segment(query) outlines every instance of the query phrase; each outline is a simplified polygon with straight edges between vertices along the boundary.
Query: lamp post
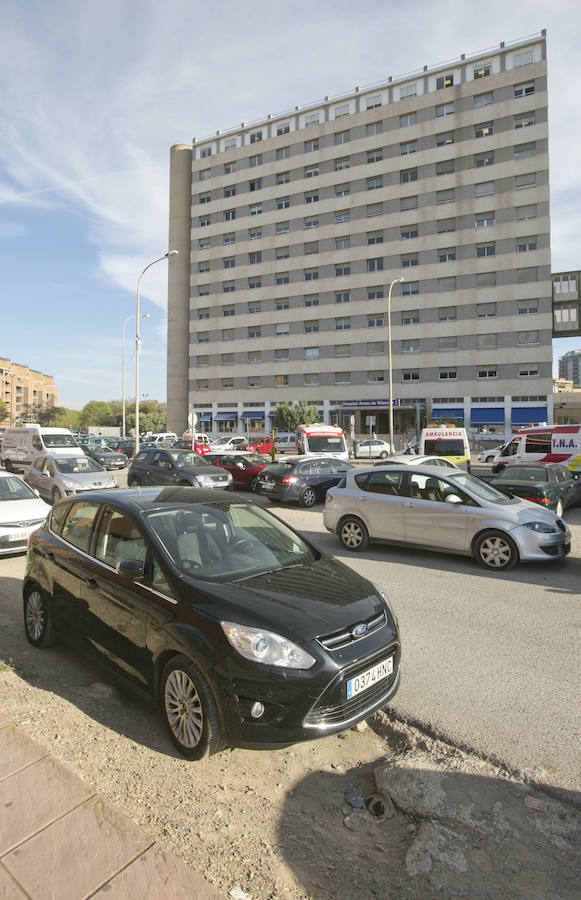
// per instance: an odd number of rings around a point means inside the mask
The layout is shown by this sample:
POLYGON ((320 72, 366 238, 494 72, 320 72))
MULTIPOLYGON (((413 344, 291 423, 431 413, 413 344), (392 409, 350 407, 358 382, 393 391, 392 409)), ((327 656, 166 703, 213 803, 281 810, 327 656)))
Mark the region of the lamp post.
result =
POLYGON ((136 314, 136 353, 135 400, 135 456, 139 451, 139 437, 140 433, 139 428, 139 359, 141 343, 139 326, 140 320, 140 290, 142 277, 149 268, 155 264, 178 254, 179 250, 170 250, 160 258, 153 261, 144 268, 139 277, 137 285, 136 314))
MULTIPOLYGON (((136 317, 132 315, 126 318, 122 327, 122 438, 126 438, 126 419, 125 396, 125 327, 129 321, 136 317)), ((141 319, 150 318, 150 314, 145 313, 141 315, 141 319)))
POLYGON ((388 337, 388 372, 389 394, 389 431, 390 453, 394 453, 393 434, 393 390, 392 367, 391 327, 391 297, 392 289, 394 284, 404 282, 405 278, 402 276, 392 280, 389 286, 388 296, 387 313, 388 337))

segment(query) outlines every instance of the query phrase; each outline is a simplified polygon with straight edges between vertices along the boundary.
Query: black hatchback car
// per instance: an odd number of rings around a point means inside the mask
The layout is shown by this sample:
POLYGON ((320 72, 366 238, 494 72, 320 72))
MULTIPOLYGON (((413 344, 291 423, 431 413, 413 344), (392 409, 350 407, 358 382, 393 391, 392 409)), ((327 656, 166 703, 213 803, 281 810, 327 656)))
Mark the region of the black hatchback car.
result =
POLYGON ((231 490, 233 486, 232 475, 225 469, 211 465, 203 456, 192 450, 180 450, 166 449, 154 446, 142 448, 132 460, 128 472, 127 480, 129 486, 152 485, 169 485, 190 486, 211 489, 231 490))
POLYGON ((166 487, 119 491, 66 499, 56 503, 43 526, 30 538, 23 589, 24 619, 27 638, 34 647, 48 647, 61 635, 159 703, 173 742, 186 758, 199 759, 229 745, 258 748, 283 746, 345 730, 390 702, 400 686, 400 645, 397 622, 383 591, 345 565, 323 554, 270 512, 231 493, 187 488, 166 487))
POLYGON ((125 468, 128 464, 128 458, 126 454, 121 452, 117 452, 107 445, 99 445, 81 442, 80 445, 84 453, 88 456, 92 458, 108 470, 119 469, 125 468))
POLYGON ((339 484, 348 470, 353 467, 346 461, 326 456, 316 457, 292 456, 268 465, 258 476, 256 492, 280 501, 298 501, 303 507, 311 507, 324 499, 328 489, 339 484))
POLYGON ((561 518, 565 509, 581 502, 581 474, 573 473, 564 465, 553 463, 533 462, 535 463, 515 463, 507 466, 497 475, 489 480, 489 484, 502 491, 540 504, 552 510, 561 518))

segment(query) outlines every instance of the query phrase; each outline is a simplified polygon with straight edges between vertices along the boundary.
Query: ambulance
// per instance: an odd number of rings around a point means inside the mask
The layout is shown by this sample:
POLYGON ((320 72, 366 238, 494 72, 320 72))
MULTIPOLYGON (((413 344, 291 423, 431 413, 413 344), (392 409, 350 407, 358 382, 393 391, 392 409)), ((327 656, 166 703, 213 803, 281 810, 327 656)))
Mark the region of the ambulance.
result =
POLYGON ((318 456, 324 455, 347 461, 349 457, 344 431, 339 427, 334 425, 316 424, 302 424, 297 426, 295 433, 296 449, 297 455, 318 456))
POLYGON ((461 468, 468 469, 470 460, 470 448, 467 433, 465 428, 450 424, 446 425, 440 425, 430 424, 421 431, 419 451, 419 455, 438 456, 447 458, 461 468))
POLYGON ((492 470, 495 473, 501 471, 505 466, 519 462, 547 462, 560 463, 572 471, 581 471, 581 424, 576 424, 565 425, 539 426, 520 430, 502 450, 494 462, 492 470))

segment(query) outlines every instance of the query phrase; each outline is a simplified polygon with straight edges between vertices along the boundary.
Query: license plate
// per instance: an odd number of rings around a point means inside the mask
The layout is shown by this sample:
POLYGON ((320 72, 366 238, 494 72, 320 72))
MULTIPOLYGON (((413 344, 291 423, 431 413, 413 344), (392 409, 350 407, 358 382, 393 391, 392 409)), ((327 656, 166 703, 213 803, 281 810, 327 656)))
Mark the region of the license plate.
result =
POLYGON ((393 656, 382 661, 354 678, 347 681, 347 700, 362 692, 393 673, 393 656))
POLYGON ((260 486, 262 490, 272 490, 274 487, 274 483, 262 482, 261 481, 260 486))
POLYGON ((8 541, 11 542, 26 540, 29 534, 25 531, 21 531, 13 533, 8 536, 8 541))

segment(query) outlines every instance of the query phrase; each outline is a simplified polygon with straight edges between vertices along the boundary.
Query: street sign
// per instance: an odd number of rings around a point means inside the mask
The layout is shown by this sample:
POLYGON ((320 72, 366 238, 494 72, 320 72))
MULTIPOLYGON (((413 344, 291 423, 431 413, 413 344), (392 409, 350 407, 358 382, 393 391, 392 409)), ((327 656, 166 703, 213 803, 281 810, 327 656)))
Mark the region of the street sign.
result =
POLYGON ((376 416, 366 416, 366 425, 369 426, 375 426, 376 424, 376 416))
POLYGON ((193 411, 191 411, 188 416, 188 423, 191 428, 193 428, 197 425, 198 419, 198 415, 193 411))

